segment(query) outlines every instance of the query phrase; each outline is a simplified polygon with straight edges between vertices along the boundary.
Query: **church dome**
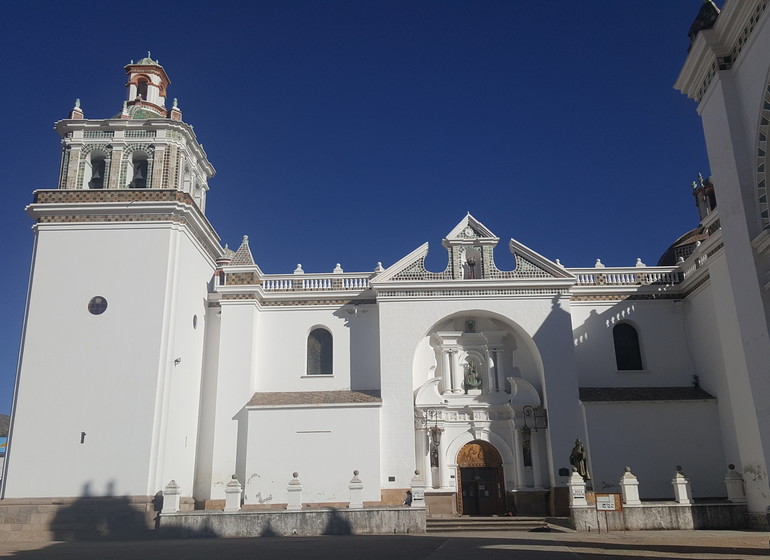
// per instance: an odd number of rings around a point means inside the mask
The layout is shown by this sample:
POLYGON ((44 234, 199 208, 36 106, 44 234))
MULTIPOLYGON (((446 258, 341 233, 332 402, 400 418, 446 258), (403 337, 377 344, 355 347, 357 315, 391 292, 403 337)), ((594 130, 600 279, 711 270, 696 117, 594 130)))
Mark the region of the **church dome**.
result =
POLYGON ((675 266, 680 257, 686 259, 693 253, 698 242, 701 242, 708 238, 710 234, 707 228, 701 225, 689 231, 676 240, 663 254, 658 261, 657 266, 675 266))

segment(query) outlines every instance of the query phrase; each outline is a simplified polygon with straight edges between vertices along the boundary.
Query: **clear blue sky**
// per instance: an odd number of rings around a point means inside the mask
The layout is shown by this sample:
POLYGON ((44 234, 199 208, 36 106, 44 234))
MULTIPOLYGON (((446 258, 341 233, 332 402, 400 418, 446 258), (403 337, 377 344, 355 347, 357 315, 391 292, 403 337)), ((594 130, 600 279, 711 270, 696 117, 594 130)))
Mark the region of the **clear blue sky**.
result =
POLYGON ((468 210, 502 239, 495 258, 501 269, 513 268, 506 241, 512 237, 565 266, 592 266, 597 257, 610 266, 631 266, 637 257, 652 265, 674 239, 698 223, 689 183, 708 167, 696 104, 671 88, 686 57, 687 32, 702 0, 495 1, 400 0, 100 3, 47 1, 5 3, 0 21, 0 46, 6 70, 0 94, 4 126, 0 142, 3 202, 0 225, 7 252, 0 357, 0 413, 10 412, 33 238, 30 219, 23 212, 36 188, 55 188, 60 159, 59 140, 52 127, 80 97, 87 119, 116 115, 125 96, 123 66, 152 52, 171 76, 170 98, 178 97, 185 121, 193 125, 218 173, 210 182, 207 214, 224 242, 235 248, 244 234, 250 235, 252 254, 266 273, 288 273, 300 262, 307 272, 330 272, 339 261, 346 271, 371 271, 379 260, 387 267, 427 240, 431 245, 428 268, 442 271, 446 256, 439 243, 468 210))

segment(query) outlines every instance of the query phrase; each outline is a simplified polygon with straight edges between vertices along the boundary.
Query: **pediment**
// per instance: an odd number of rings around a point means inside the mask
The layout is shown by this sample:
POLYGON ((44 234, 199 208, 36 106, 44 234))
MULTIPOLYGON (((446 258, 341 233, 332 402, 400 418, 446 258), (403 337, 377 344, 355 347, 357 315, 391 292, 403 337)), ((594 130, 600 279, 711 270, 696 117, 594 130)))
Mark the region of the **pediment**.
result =
MULTIPOLYGON (((512 238, 509 243, 509 249, 514 261, 514 270, 498 270, 491 258, 492 247, 489 247, 489 262, 485 273, 482 278, 472 280, 477 282, 487 280, 492 281, 526 279, 540 279, 544 280, 563 279, 574 279, 573 275, 560 265, 544 257, 535 251, 512 238)), ((453 267, 452 257, 454 247, 449 248, 450 260, 446 269, 442 272, 431 272, 424 267, 430 244, 425 243, 386 269, 371 280, 371 284, 401 281, 441 281, 466 280, 459 267, 453 267)))
POLYGON ((499 239, 495 234, 469 213, 450 231, 445 238, 445 243, 450 241, 485 240, 489 240, 498 241, 499 239))

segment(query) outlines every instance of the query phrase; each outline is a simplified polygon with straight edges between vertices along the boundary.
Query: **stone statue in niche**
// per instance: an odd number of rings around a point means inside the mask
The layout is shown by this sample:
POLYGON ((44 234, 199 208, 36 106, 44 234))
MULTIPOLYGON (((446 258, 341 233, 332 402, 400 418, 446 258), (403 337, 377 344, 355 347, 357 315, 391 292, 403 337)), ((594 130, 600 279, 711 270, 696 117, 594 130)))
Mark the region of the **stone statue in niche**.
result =
POLYGON ((575 444, 570 455, 570 463, 578 474, 586 481, 591 479, 587 466, 587 454, 580 439, 576 439, 575 444))
POLYGON ((480 389, 482 384, 481 378, 479 375, 477 366, 475 362, 470 362, 467 366, 467 370, 465 380, 466 389, 480 389))

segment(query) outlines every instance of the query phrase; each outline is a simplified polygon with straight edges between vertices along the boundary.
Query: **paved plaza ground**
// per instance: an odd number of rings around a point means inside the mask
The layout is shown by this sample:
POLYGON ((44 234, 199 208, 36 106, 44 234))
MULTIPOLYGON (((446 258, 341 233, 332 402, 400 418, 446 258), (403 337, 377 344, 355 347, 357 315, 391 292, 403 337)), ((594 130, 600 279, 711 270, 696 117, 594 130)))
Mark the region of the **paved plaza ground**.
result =
POLYGON ((0 557, 36 560, 126 560, 130 559, 165 560, 317 559, 404 560, 475 560, 479 559, 534 560, 686 559, 709 560, 713 559, 750 560, 770 557, 769 532, 710 531, 655 531, 600 534, 554 531, 550 532, 477 532, 419 535, 369 536, 274 537, 246 539, 157 539, 130 541, 93 541, 42 543, 0 543, 0 557))

